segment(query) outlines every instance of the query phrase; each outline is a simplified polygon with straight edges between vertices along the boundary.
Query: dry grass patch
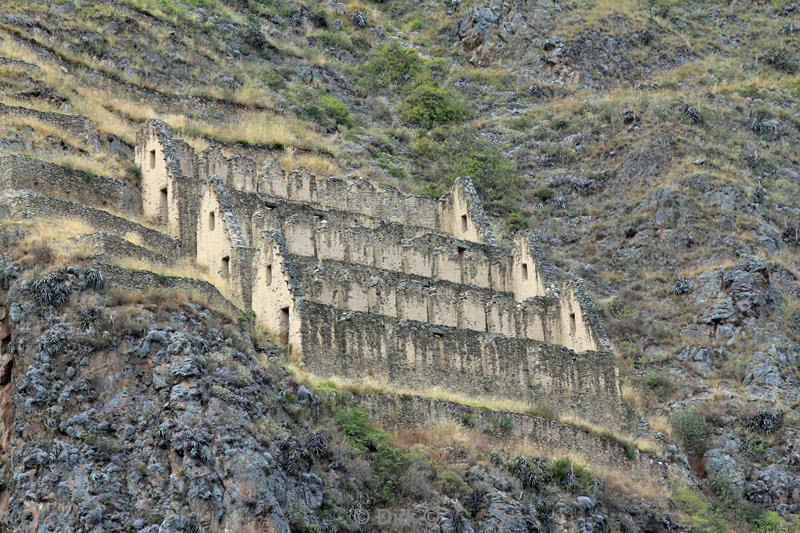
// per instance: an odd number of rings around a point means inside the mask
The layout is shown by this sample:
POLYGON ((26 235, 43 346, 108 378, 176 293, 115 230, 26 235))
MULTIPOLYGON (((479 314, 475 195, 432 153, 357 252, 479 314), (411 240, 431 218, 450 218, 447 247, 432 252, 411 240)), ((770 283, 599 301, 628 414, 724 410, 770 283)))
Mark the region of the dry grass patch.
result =
POLYGON ((647 417, 647 420, 650 426, 653 430, 666 435, 670 436, 672 439, 672 426, 669 424, 668 417, 663 415, 655 415, 647 417))
POLYGON ((310 153, 305 153, 297 154, 295 150, 290 147, 280 159, 280 163, 282 167, 287 174, 300 167, 306 168, 313 174, 321 176, 330 176, 338 174, 341 171, 338 167, 330 158, 316 154, 310 153))
POLYGON ((446 458, 454 443, 481 455, 486 455, 491 451, 502 451, 508 457, 523 455, 542 458, 553 461, 561 459, 569 459, 571 463, 584 468, 603 481, 608 489, 625 495, 643 498, 652 502, 666 502, 670 492, 665 485, 655 481, 633 480, 628 470, 620 470, 601 465, 591 456, 559 448, 557 444, 535 443, 527 439, 505 442, 496 442, 480 431, 472 430, 454 422, 444 422, 428 427, 415 426, 395 429, 392 433, 397 441, 407 447, 422 445, 430 449, 432 456, 446 458))
POLYGON ((621 394, 624 402, 639 413, 645 404, 644 400, 639 389, 629 383, 621 384, 621 394))
POLYGON ((331 153, 331 143, 320 134, 310 129, 300 121, 294 118, 265 111, 259 112, 243 112, 226 123, 212 123, 195 119, 181 115, 168 115, 163 118, 170 126, 181 134, 190 137, 203 137, 227 144, 244 144, 262 146, 287 147, 324 153, 331 153))
POLYGON ((90 244, 79 241, 78 237, 94 232, 94 228, 81 220, 72 218, 36 218, 15 222, 15 225, 24 227, 25 236, 16 243, 12 249, 8 250, 20 263, 28 268, 50 268, 87 260, 93 255, 93 249, 90 244))
POLYGON ((736 260, 731 258, 732 259, 716 260, 718 261, 709 262, 693 266, 682 269, 678 274, 679 277, 694 277, 703 273, 719 269, 729 269, 736 265, 736 260))
POLYGON ((134 232, 128 232, 124 234, 123 239, 137 246, 143 246, 143 241, 142 237, 138 234, 134 232))

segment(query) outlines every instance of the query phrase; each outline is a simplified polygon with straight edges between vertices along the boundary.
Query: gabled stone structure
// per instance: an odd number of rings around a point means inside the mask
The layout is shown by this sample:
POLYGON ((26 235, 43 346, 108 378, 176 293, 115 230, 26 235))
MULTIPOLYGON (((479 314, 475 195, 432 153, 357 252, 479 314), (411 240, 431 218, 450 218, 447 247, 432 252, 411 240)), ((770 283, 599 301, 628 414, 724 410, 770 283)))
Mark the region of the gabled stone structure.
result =
POLYGON ((377 187, 366 179, 318 178, 302 168, 286 175, 271 161, 260 166, 245 157, 228 158, 215 148, 196 155, 187 144, 173 138, 165 123, 150 120, 139 133, 136 157, 142 169, 143 210, 147 216, 160 217, 183 243, 185 251, 228 284, 261 325, 289 345, 295 363, 320 376, 376 379, 404 388, 439 388, 472 396, 485 396, 552 405, 614 427, 620 424, 621 405, 615 361, 592 304, 579 281, 567 278, 548 262, 531 231, 516 234, 510 247, 499 246, 470 179, 458 179, 449 193, 439 200, 404 193, 391 187, 377 187))

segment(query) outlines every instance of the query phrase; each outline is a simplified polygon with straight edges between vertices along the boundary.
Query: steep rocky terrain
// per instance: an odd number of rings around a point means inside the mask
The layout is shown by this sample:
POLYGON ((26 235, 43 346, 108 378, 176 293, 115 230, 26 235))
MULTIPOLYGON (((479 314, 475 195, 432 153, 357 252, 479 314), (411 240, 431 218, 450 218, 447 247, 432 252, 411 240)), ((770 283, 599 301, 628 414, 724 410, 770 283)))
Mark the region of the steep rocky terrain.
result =
MULTIPOLYGON (((514 458, 422 442, 419 477, 392 502, 357 502, 357 495, 374 492, 374 465, 353 458, 365 441, 348 434, 340 405, 318 407, 281 369, 266 342, 254 347, 235 325, 194 303, 174 304, 152 295, 127 303, 85 288, 91 262, 76 249, 67 259, 85 269, 56 278, 75 287, 71 301, 56 309, 41 304, 19 280, 0 307, 0 338, 4 340, 1 379, 5 442, 20 442, 4 458, 5 527, 20 531, 37 522, 41 530, 271 530, 356 530, 353 512, 391 510, 417 532, 431 510, 442 518, 430 531, 493 531, 480 517, 500 515, 501 531, 548 529, 559 523, 567 530, 796 531, 800 497, 798 353, 800 349, 799 223, 800 5, 793 1, 573 0, 468 0, 356 2, 173 0, 5 1, 0 20, 0 154, 19 154, 138 183, 131 156, 137 125, 149 117, 161 117, 198 147, 219 143, 227 152, 279 159, 286 170, 303 164, 319 174, 355 174, 435 195, 460 175, 471 175, 502 231, 535 228, 559 267, 587 279, 617 349, 623 393, 634 414, 629 432, 654 440, 676 457, 688 460, 691 487, 671 486, 671 497, 620 496, 606 484, 589 490, 557 477, 557 467, 536 463, 542 480, 529 485, 514 458), (309 439, 318 433, 334 449, 316 456, 309 439), (304 461, 300 468, 286 460, 296 454, 304 461)), ((0 264, 0 288, 11 289, 15 269, 27 280, 44 278, 49 263, 67 264, 63 253, 49 254, 6 228, 4 246, 15 253, 0 264)))
POLYGON ((4 527, 11 531, 432 531, 543 531, 562 528, 570 530, 678 531, 678 527, 664 511, 604 484, 578 466, 478 448, 474 444, 443 438, 406 451, 367 421, 365 413, 334 393, 318 396, 291 378, 280 365, 281 351, 254 343, 247 331, 224 313, 181 298, 178 293, 135 294, 108 286, 99 271, 72 266, 20 282, 7 296, 14 333, 10 341, 16 354, 13 363, 14 388, 4 391, 4 401, 12 402, 13 424, 5 428, 13 442, 10 463, 4 464, 4 527))

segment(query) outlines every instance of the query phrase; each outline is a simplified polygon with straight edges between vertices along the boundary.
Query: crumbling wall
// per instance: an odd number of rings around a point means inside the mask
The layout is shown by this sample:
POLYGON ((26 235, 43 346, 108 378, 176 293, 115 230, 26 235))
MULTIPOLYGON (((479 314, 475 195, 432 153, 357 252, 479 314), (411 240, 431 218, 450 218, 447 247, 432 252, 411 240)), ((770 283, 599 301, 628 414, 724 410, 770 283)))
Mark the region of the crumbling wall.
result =
POLYGON ((552 295, 556 287, 547 275, 547 271, 540 262, 532 232, 520 232, 515 237, 512 252, 513 263, 512 270, 512 289, 516 299, 521 301, 531 297, 552 295))
POLYGON ((98 231, 93 233, 81 236, 79 240, 90 244, 95 250, 93 257, 95 260, 107 262, 111 258, 134 258, 152 264, 171 265, 174 261, 163 255, 152 251, 121 238, 103 231, 98 231))
POLYGON ((0 115, 10 115, 25 116, 33 118, 39 121, 53 125, 81 140, 90 146, 99 147, 99 141, 97 135, 97 131, 89 118, 83 116, 37 110, 24 107, 15 106, 11 106, 0 103, 0 115))
POLYGON ((141 207, 141 200, 127 181, 99 176, 47 162, 16 155, 0 156, 0 188, 17 189, 25 189, 97 207, 108 207, 128 211, 139 211, 141 207))
POLYGON ((617 385, 614 355, 608 352, 574 352, 564 347, 520 338, 513 338, 354 311, 345 311, 306 300, 302 306, 302 362, 305 368, 322 377, 339 376, 353 379, 370 378, 404 388, 422 390, 436 387, 468 396, 484 396, 530 403, 549 403, 563 412, 573 412, 610 427, 618 427, 622 419, 620 394, 617 385))
POLYGON ((421 233, 417 230, 395 224, 383 224, 373 227, 355 227, 344 225, 336 217, 324 212, 268 209, 253 217, 253 226, 283 229, 289 249, 294 254, 334 260, 440 279, 503 291, 511 291, 511 256, 499 248, 466 241, 457 241, 441 235, 421 233))
POLYGON ((598 346, 590 329, 583 319, 582 312, 573 292, 567 287, 560 298, 548 297, 531 298, 523 302, 517 302, 511 293, 491 290, 460 283, 434 279, 332 260, 298 256, 293 258, 305 297, 312 301, 345 310, 362 311, 397 318, 417 320, 434 324, 560 344, 576 351, 596 350, 598 346))
POLYGON ((186 176, 193 177, 197 174, 195 150, 187 143, 179 139, 173 139, 173 146, 175 151, 175 155, 178 160, 181 175, 186 176))
POLYGON ((192 174, 203 183, 212 176, 218 176, 231 191, 257 192, 257 165, 253 159, 245 156, 237 155, 229 158, 217 147, 213 145, 196 156, 196 172, 192 174))
POLYGON ((487 219, 480 206, 474 188, 467 178, 459 179, 452 194, 443 201, 405 193, 388 186, 378 188, 366 179, 321 178, 313 176, 305 169, 297 169, 286 177, 265 165, 259 175, 259 183, 265 194, 294 201, 311 203, 329 208, 352 212, 399 224, 422 227, 451 234, 461 239, 489 244, 497 243, 487 219), (462 216, 466 217, 467 227, 462 229, 462 216))
POLYGON ((166 276, 143 270, 136 270, 124 268, 113 265, 101 263, 99 267, 105 279, 106 287, 142 291, 147 291, 157 289, 171 289, 186 290, 201 296, 212 304, 218 306, 234 315, 239 315, 242 311, 225 298, 214 285, 202 280, 173 276, 166 276))

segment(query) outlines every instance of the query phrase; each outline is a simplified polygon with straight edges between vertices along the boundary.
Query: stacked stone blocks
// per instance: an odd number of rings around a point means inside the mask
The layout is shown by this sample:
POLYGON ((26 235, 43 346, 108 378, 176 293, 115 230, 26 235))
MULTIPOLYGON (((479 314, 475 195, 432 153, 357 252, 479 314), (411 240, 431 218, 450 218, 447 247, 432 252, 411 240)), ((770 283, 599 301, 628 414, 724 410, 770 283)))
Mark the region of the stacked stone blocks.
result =
POLYGON ((461 177, 441 200, 412 195, 359 178, 320 178, 300 168, 287 175, 268 162, 257 169, 254 162, 240 156, 229 158, 214 148, 199 154, 173 136, 163 121, 148 121, 139 134, 135 157, 142 170, 142 203, 145 216, 162 219, 184 250, 231 287, 260 324, 288 344, 295 363, 316 374, 357 379, 369 378, 399 387, 422 389, 441 388, 455 393, 549 404, 616 427, 621 409, 614 359, 593 307, 579 281, 566 278, 547 262, 532 232, 516 234, 510 246, 499 246, 470 179, 461 177))

